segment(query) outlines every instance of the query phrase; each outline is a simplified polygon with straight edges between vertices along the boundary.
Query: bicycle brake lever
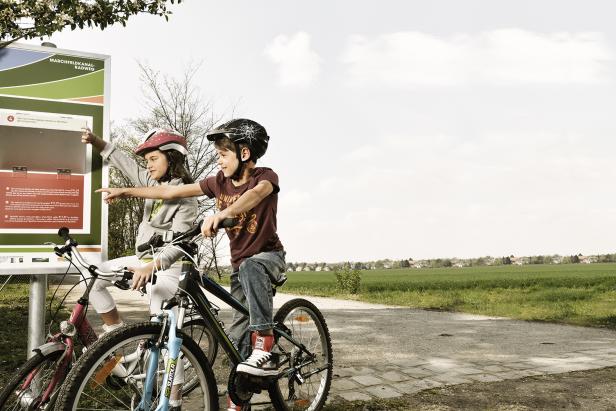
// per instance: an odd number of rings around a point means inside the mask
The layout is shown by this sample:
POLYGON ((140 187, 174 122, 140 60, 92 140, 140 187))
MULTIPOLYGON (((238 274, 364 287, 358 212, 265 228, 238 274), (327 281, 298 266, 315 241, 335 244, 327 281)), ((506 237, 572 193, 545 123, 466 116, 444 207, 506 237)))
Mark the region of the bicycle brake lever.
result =
POLYGON ((114 285, 118 288, 122 290, 128 290, 130 287, 130 285, 127 280, 123 279, 122 280, 118 280, 114 282, 114 285))

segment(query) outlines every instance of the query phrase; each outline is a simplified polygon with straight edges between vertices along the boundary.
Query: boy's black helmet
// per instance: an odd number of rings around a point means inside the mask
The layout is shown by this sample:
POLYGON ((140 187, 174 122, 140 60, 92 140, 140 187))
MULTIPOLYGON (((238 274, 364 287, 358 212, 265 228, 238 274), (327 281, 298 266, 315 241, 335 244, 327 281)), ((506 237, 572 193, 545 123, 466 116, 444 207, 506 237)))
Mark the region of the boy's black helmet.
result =
POLYGON ((255 121, 247 119, 234 119, 210 131, 206 134, 208 141, 214 141, 224 136, 228 138, 237 145, 244 144, 250 149, 251 155, 251 159, 256 160, 264 155, 268 147, 269 137, 264 127, 255 121))

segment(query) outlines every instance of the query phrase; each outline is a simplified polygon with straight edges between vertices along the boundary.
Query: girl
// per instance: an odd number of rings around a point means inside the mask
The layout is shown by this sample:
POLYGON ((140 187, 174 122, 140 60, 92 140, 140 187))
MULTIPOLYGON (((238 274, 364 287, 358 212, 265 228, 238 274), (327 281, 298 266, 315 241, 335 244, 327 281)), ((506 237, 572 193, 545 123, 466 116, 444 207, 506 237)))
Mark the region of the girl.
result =
MULTIPOLYGON (((177 186, 194 182, 184 166, 185 157, 188 153, 185 137, 175 132, 163 129, 150 130, 144 137, 141 143, 135 150, 135 154, 144 157, 146 164, 145 169, 112 144, 106 142, 92 133, 89 129, 84 129, 82 136, 82 143, 91 144, 99 150, 102 157, 122 172, 136 186, 149 186, 164 185, 177 186)), ((103 263, 101 267, 104 272, 119 266, 128 268, 134 272, 132 289, 139 289, 147 283, 153 271, 157 271, 157 281, 155 285, 148 284, 148 291, 150 295, 150 314, 155 315, 161 311, 162 300, 171 298, 177 290, 181 268, 179 262, 174 264, 182 255, 181 251, 168 249, 163 252, 155 249, 153 256, 151 250, 137 253, 133 256, 119 258, 103 263)), ((183 232, 190 228, 198 215, 197 199, 194 197, 175 200, 145 200, 143 219, 140 224, 135 244, 137 246, 148 241, 154 233, 183 232)), ((106 333, 124 325, 112 296, 107 289, 112 281, 96 281, 90 295, 90 301, 104 322, 103 328, 106 333)), ((175 380, 170 406, 181 402, 180 384, 183 380, 183 367, 179 367, 175 380)))

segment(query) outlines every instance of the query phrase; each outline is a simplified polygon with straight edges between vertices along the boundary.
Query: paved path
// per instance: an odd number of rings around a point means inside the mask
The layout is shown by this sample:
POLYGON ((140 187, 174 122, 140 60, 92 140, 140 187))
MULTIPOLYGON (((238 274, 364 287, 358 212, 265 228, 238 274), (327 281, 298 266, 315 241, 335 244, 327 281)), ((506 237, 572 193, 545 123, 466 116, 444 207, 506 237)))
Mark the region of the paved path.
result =
MULTIPOLYGON (((593 369, 616 365, 616 332, 600 329, 519 321, 502 318, 411 309, 325 298, 306 297, 320 308, 324 314, 332 336, 335 368, 330 399, 341 398, 348 400, 368 400, 372 398, 392 398, 434 387, 481 381, 496 381, 536 375, 593 369)), ((147 297, 140 297, 138 293, 110 289, 125 319, 132 321, 147 318, 147 297)), ((276 308, 295 295, 280 294, 275 297, 276 308)), ((225 322, 230 318, 231 312, 221 304, 221 316, 225 322)), ((100 320, 92 318, 93 322, 100 324, 100 320)))

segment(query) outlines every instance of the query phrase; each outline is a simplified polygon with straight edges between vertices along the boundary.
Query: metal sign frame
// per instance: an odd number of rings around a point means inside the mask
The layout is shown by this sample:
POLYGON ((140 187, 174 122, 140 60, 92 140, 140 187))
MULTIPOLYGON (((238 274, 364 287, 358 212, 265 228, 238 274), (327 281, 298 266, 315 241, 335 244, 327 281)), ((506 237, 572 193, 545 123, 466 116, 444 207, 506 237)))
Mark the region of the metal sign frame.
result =
MULTIPOLYGON (((14 77, 23 76, 22 84, 3 84, 0 80, 0 111, 20 110, 24 116, 32 112, 46 122, 45 117, 55 113, 63 117, 92 118, 91 128, 98 135, 109 136, 110 112, 110 56, 17 43, 0 50, 0 75, 5 71, 14 77), (102 83, 102 95, 80 95, 92 89, 94 83, 96 89, 95 93, 99 94, 102 83), (12 57, 11 62, 7 57, 3 68, 2 59, 7 56, 12 57), (18 64, 23 55, 24 65, 18 64)), ((80 244, 80 249, 88 259, 95 262, 107 260, 108 237, 108 209, 98 194, 92 194, 96 188, 108 186, 109 182, 108 166, 97 154, 93 154, 88 144, 84 176, 82 204, 89 209, 83 211, 83 230, 73 230, 74 236, 80 244)), ((33 268, 33 272, 43 272, 45 267, 49 267, 51 272, 57 270, 59 261, 45 242, 59 242, 55 229, 31 229, 0 230, 0 275, 33 268)), ((58 167, 58 178, 65 178, 71 172, 58 167)))

